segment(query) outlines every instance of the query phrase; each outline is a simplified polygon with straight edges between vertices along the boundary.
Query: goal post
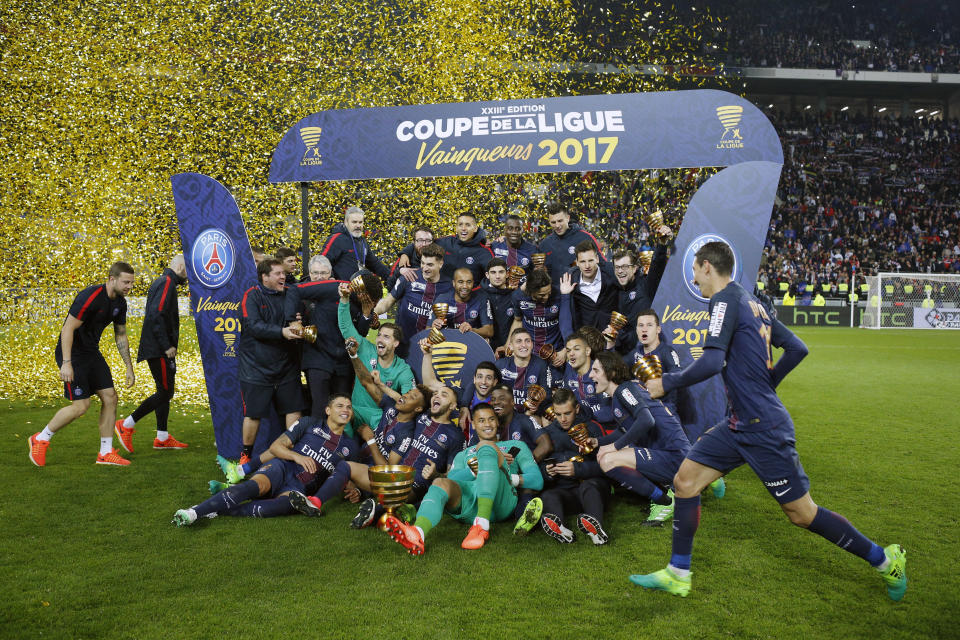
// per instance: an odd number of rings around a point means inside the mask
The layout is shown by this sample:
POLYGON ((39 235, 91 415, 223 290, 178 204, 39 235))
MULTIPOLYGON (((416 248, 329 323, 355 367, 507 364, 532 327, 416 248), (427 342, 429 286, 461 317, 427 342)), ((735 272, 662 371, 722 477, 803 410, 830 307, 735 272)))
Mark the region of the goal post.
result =
POLYGON ((866 278, 868 289, 860 326, 866 328, 960 329, 960 274, 943 274, 883 272, 866 278))

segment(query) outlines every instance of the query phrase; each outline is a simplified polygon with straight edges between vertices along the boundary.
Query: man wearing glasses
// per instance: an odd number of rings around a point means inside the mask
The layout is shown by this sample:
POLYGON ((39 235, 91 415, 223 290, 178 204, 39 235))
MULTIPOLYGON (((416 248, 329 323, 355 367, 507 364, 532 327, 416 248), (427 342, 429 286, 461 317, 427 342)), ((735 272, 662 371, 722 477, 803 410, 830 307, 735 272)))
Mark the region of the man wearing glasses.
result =
POLYGON ((434 241, 433 229, 425 225, 420 225, 413 230, 413 242, 401 250, 396 261, 392 266, 390 276, 387 283, 387 289, 391 290, 399 277, 403 277, 409 282, 415 281, 417 277, 417 270, 420 266, 423 249, 434 241))

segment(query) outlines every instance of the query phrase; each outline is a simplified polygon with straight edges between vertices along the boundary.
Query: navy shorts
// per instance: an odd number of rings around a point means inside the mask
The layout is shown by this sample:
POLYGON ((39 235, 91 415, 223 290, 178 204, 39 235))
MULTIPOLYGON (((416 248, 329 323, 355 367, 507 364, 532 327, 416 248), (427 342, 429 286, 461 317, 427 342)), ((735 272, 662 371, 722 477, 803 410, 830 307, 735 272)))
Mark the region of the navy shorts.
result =
POLYGON ((733 431, 726 426, 726 422, 710 427, 692 447, 687 457, 693 461, 725 473, 746 463, 763 482, 771 496, 781 505, 796 500, 809 491, 809 480, 801 464, 795 446, 794 425, 788 421, 775 428, 756 432, 733 431))
POLYGON ((297 473, 301 468, 299 465, 291 461, 279 459, 273 459, 260 467, 253 475, 261 474, 267 477, 270 481, 271 486, 270 497, 275 497, 285 492, 293 490, 304 492, 304 484, 297 479, 297 473))
MULTIPOLYGON (((91 354, 73 354, 71 362, 74 373, 73 381, 69 384, 64 381, 64 397, 71 401, 89 398, 97 391, 114 387, 111 371, 102 354, 98 352, 91 354)), ((56 360, 58 367, 62 366, 62 360, 58 353, 56 360)))
POLYGON ((244 417, 259 419, 268 417, 271 405, 273 406, 280 418, 290 413, 303 411, 305 405, 302 388, 299 379, 293 379, 287 382, 276 385, 259 385, 240 381, 244 417))
POLYGON ((636 463, 636 470, 643 475, 653 481, 663 485, 672 485, 675 476, 685 456, 683 452, 658 450, 643 448, 634 448, 636 463))

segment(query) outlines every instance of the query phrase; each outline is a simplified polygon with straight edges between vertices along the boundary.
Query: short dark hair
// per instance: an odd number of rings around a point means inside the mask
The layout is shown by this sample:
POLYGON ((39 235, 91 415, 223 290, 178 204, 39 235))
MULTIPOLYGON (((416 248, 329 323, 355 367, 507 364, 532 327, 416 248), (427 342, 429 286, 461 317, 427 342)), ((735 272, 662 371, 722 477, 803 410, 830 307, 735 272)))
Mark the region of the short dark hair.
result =
POLYGON ((349 394, 341 392, 334 392, 329 396, 328 401, 326 406, 331 406, 336 399, 340 398, 344 398, 352 402, 351 396, 349 394))
POLYGON ((732 274, 735 259, 732 249, 727 243, 720 241, 713 241, 705 244, 695 253, 695 261, 697 265, 701 265, 705 261, 710 263, 719 276, 728 276, 732 274))
POLYGON ((605 350, 606 344, 606 340, 599 329, 591 325, 584 325, 574 332, 571 337, 579 337, 588 345, 591 351, 591 357, 595 357, 599 353, 605 350))
POLYGON ((269 275, 274 266, 278 266, 282 268, 282 264, 281 261, 275 258, 266 258, 257 264, 257 273, 259 282, 263 283, 263 276, 269 275))
POLYGON ((395 340, 402 343, 403 341, 403 333, 401 328, 396 324, 391 322, 387 322, 380 325, 380 329, 387 329, 392 331, 395 340))
POLYGON ((475 366, 475 371, 483 369, 492 371, 496 380, 496 384, 500 384, 502 379, 499 370, 494 362, 490 361, 482 361, 475 366))
POLYGON ((374 303, 378 302, 383 296, 383 284, 380 278, 375 274, 365 270, 361 270, 351 275, 350 280, 352 280, 359 275, 362 279, 366 293, 374 303))
POLYGON ((108 272, 108 277, 111 277, 115 279, 119 278, 121 274, 125 273, 134 274, 135 272, 133 267, 129 263, 122 261, 118 261, 112 264, 108 272))
POLYGON ((575 254, 578 258, 581 253, 590 252, 594 252, 599 257, 599 252, 596 245, 593 241, 589 239, 585 239, 578 243, 575 247, 575 254))
POLYGON ((297 256, 297 252, 291 248, 285 247, 278 247, 275 252, 275 258, 281 261, 288 257, 297 256))
POLYGON ((576 405, 576 398, 572 391, 566 388, 562 388, 554 391, 552 395, 552 405, 559 405, 566 404, 573 401, 576 405))
POLYGON ((552 280, 546 270, 542 269, 534 269, 527 277, 526 283, 528 295, 544 287, 552 285, 552 280))
POLYGON ((629 249, 620 249, 613 254, 613 260, 619 260, 627 256, 630 259, 631 263, 636 264, 638 258, 636 254, 633 250, 629 249))
POLYGON ((513 214, 508 214, 504 219, 504 224, 508 221, 514 221, 518 222, 522 224, 522 220, 519 215, 513 214))
POLYGON ((551 201, 545 207, 548 215, 554 215, 559 213, 563 213, 569 215, 568 207, 559 201, 551 201))
POLYGON ((471 409, 471 415, 476 415, 476 412, 480 410, 488 410, 493 413, 494 417, 497 417, 497 414, 492 405, 486 402, 480 402, 471 409))
POLYGON ((496 391, 501 391, 512 395, 513 391, 511 387, 505 384, 496 384, 491 390, 491 395, 496 391))
POLYGON ((477 219, 477 215, 471 211, 465 211, 457 214, 456 218, 463 217, 469 217, 473 218, 476 223, 477 219))
POLYGON ((429 233, 432 237, 436 235, 435 234, 431 227, 424 225, 419 225, 413 229, 412 236, 415 237, 418 232, 424 232, 429 233))
POLYGON ((506 261, 503 258, 495 257, 488 261, 485 267, 485 271, 489 271, 493 268, 498 267, 507 267, 506 261))
POLYGON ((608 351, 603 351, 595 356, 606 376, 608 380, 618 385, 627 380, 630 375, 629 370, 619 355, 608 351))
POLYGON ((532 336, 528 330, 522 326, 520 326, 510 331, 509 338, 511 341, 513 337, 521 333, 526 334, 532 338, 532 336))
POLYGON ((254 253, 265 254, 265 249, 261 246, 257 245, 255 246, 251 246, 251 252, 254 253))
POLYGON ((654 317, 657 325, 659 326, 661 323, 660 317, 654 309, 649 308, 643 310, 638 313, 637 317, 646 316, 650 316, 654 317))
POLYGON ((434 258, 443 261, 445 254, 444 249, 434 242, 424 247, 421 253, 421 260, 424 258, 434 258))

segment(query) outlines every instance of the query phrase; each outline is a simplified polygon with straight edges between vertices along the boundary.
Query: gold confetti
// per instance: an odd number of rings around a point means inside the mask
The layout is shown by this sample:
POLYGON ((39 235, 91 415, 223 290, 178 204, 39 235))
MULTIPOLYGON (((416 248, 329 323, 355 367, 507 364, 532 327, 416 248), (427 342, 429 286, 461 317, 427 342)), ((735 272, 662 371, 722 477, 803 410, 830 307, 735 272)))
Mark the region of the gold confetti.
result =
MULTIPOLYGON (((190 170, 210 175, 229 187, 239 204, 252 243, 271 248, 300 245, 298 186, 267 183, 271 153, 289 127, 306 115, 327 109, 697 88, 707 80, 678 68, 656 75, 638 72, 642 65, 713 66, 705 51, 721 56, 721 32, 708 12, 684 13, 656 2, 574 3, 564 0, 413 0, 328 3, 292 0, 203 3, 38 0, 6 6, 0 16, 0 81, 3 93, 0 161, 7 184, 0 194, 0 274, 8 285, 0 293, 0 399, 57 398, 62 391, 53 359, 54 344, 70 303, 79 289, 104 280, 109 263, 125 259, 138 271, 133 296, 141 296, 180 245, 169 176, 190 170), (583 64, 610 64, 611 73, 583 73, 583 64)), ((709 172, 688 180, 679 172, 661 172, 652 180, 645 173, 595 174, 590 185, 578 175, 557 174, 365 181, 313 185, 311 230, 314 252, 348 205, 365 208, 373 248, 387 260, 410 240, 411 227, 426 221, 440 235, 452 232, 457 212, 473 211, 496 236, 501 216, 516 212, 543 231, 543 203, 562 194, 580 211, 622 211, 624 207, 657 206, 675 223, 691 191, 709 172), (626 187, 639 177, 643 185, 625 204, 626 187)), ((189 318, 184 318, 177 381, 179 402, 206 404, 203 372, 189 318)), ((140 364, 136 389, 117 388, 123 400, 140 400, 151 383, 146 364, 140 364)), ((100 345, 116 374, 124 370, 108 328, 100 345)), ((141 322, 130 318, 131 354, 135 355, 141 322)))

